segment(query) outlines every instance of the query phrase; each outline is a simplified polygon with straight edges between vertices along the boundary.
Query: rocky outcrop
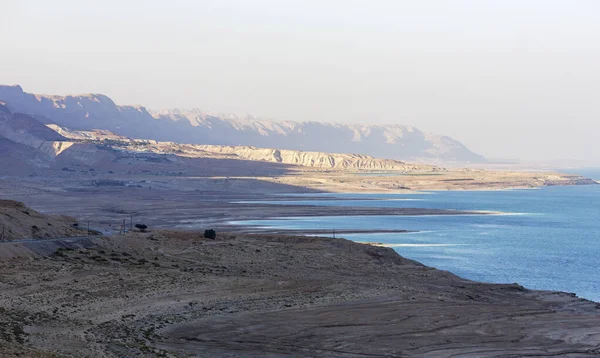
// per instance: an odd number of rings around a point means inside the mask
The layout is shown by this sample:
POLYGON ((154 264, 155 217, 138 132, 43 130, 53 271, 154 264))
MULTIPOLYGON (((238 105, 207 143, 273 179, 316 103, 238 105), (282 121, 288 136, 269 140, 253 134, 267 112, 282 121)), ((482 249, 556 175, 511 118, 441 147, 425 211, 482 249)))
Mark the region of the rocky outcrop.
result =
POLYGON ((208 145, 180 144, 172 142, 164 142, 152 140, 138 140, 116 135, 107 131, 79 131, 71 130, 55 125, 47 125, 71 140, 98 143, 116 149, 125 150, 130 152, 151 153, 162 155, 169 154, 175 154, 180 157, 197 158, 232 159, 277 163, 312 168, 339 170, 382 170, 405 171, 436 171, 441 169, 432 166, 412 164, 395 160, 374 158, 370 156, 358 154, 350 154, 330 153, 253 147, 249 146, 230 146, 208 145))
POLYGON ((113 140, 127 140, 127 137, 120 136, 107 130, 99 130, 81 131, 73 130, 54 124, 48 124, 47 127, 52 130, 64 137, 72 140, 85 141, 113 140))
POLYGON ((378 159, 366 155, 356 154, 347 154, 315 152, 309 152, 293 150, 268 149, 252 147, 203 145, 193 147, 210 153, 215 153, 233 155, 245 160, 252 160, 272 162, 315 168, 343 170, 392 170, 394 171, 439 170, 434 167, 423 165, 409 164, 401 161, 385 159, 378 159))
POLYGON ((327 123, 311 121, 301 122, 265 120, 252 117, 242 118, 225 114, 208 114, 198 110, 179 110, 149 111, 143 107, 117 105, 107 96, 95 94, 64 96, 35 95, 24 92, 20 86, 0 86, 0 99, 14 112, 28 114, 46 124, 51 123, 79 130, 102 129, 130 137, 198 144, 249 146, 338 153, 363 153, 376 157, 401 160, 424 159, 428 160, 462 162, 477 162, 486 161, 483 157, 472 152, 459 142, 451 138, 425 133, 412 126, 327 123))

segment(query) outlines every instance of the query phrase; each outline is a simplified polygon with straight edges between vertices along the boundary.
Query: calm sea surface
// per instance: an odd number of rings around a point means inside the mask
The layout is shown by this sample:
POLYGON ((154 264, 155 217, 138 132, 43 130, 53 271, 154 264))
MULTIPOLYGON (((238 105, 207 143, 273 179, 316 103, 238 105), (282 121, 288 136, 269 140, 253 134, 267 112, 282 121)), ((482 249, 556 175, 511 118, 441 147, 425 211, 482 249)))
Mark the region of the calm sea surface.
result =
POLYGON ((506 213, 502 215, 444 216, 368 216, 292 218, 236 222, 240 224, 293 229, 402 229, 420 231, 406 234, 348 234, 343 236, 354 241, 386 243, 405 257, 417 260, 427 265, 450 271, 465 278, 481 281, 500 283, 516 282, 530 288, 573 292, 584 298, 600 301, 600 185, 568 187, 551 187, 529 190, 485 191, 440 191, 411 194, 320 194, 318 200, 306 200, 297 196, 288 200, 271 202, 283 205, 402 207, 498 211, 506 213))

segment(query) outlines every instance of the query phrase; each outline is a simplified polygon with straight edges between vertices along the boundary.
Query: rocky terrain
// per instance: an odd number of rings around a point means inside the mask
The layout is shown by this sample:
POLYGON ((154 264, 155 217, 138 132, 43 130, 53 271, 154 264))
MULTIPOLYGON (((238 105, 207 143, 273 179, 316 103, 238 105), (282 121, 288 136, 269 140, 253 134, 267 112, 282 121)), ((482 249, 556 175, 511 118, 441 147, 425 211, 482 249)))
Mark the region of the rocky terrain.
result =
POLYGON ((600 353, 600 322, 598 305, 566 293, 530 291, 516 284, 486 284, 469 281, 401 257, 390 248, 370 246, 343 240, 274 235, 218 234, 216 240, 204 239, 200 234, 164 231, 144 234, 137 233, 91 240, 54 242, 56 249, 46 255, 38 254, 48 250, 34 244, 0 243, 0 254, 11 249, 12 256, 0 255, 0 356, 5 357, 188 357, 192 356, 263 357, 313 356, 342 357, 368 356, 377 357, 511 357, 534 356, 597 357, 600 353))
POLYGON ((0 241, 5 241, 18 239, 41 238, 52 238, 82 235, 83 231, 74 227, 77 221, 75 218, 62 215, 45 215, 27 207, 23 203, 10 200, 0 200, 0 241))
POLYGON ((340 170, 381 170, 404 171, 422 171, 431 172, 444 171, 436 166, 412 164, 395 160, 374 158, 367 155, 313 152, 242 146, 229 146, 182 144, 171 142, 163 142, 152 140, 133 139, 115 134, 105 130, 77 131, 54 125, 47 126, 70 140, 96 143, 105 146, 134 153, 152 153, 166 155, 175 155, 180 157, 199 158, 229 159, 248 160, 252 161, 278 163, 310 168, 340 170))
POLYGON ((46 124, 57 124, 65 127, 82 130, 100 129, 135 138, 142 138, 183 143, 223 145, 250 146, 319 152, 350 153, 362 153, 376 157, 401 160, 425 160, 463 162, 484 162, 485 158, 472 152, 459 142, 451 138, 422 132, 413 127, 398 125, 347 124, 318 122, 308 118, 306 122, 276 121, 250 117, 242 118, 231 115, 205 113, 199 110, 176 110, 150 111, 140 106, 117 106, 108 96, 97 94, 76 95, 70 96, 38 95, 24 92, 20 86, 0 86, 0 99, 12 112, 28 114, 46 124))

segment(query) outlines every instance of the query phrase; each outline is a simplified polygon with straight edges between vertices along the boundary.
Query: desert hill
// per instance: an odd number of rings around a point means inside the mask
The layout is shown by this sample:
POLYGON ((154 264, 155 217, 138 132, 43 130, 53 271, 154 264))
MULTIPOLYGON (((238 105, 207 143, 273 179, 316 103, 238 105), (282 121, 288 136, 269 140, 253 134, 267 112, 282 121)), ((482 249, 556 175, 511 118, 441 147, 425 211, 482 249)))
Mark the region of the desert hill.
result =
POLYGON ((82 231, 72 227, 77 222, 74 218, 62 215, 48 215, 42 214, 25 206, 23 203, 10 200, 0 200, 0 241, 5 240, 36 238, 48 238, 65 237, 82 235, 82 231))
POLYGON ((98 149, 96 145, 69 140, 31 116, 19 113, 12 113, 7 107, 0 104, 0 144, 3 156, 1 161, 3 165, 0 171, 0 175, 24 175, 35 174, 39 170, 57 168, 66 165, 94 165, 114 159, 114 155, 109 151, 98 149))
POLYGON ((0 175, 5 175, 24 176, 32 174, 36 168, 44 167, 48 167, 49 163, 49 158, 39 151, 20 143, 15 142, 0 135, 0 175))
POLYGON ((37 147, 44 142, 49 141, 65 141, 65 138, 56 132, 30 116, 19 113, 12 113, 7 107, 0 104, 0 134, 5 137, 14 141, 33 147, 37 147))
MULTIPOLYGON (((0 305, 0 357, 11 357, 301 357, 598 357, 599 305, 562 292, 531 291, 517 284, 489 284, 470 281, 402 257, 390 248, 370 246, 339 239, 277 235, 219 234, 216 240, 203 239, 200 232, 154 231, 148 234, 132 233, 74 245, 37 260, 5 259, 0 255, 1 288, 0 305)), ((42 251, 32 244, 18 252, 27 257, 27 250, 42 251)))
POLYGON ((250 146, 322 152, 347 153, 362 153, 376 157, 403 160, 425 160, 463 162, 485 162, 483 157, 472 152, 459 142, 449 137, 425 133, 412 126, 328 123, 310 120, 304 122, 278 121, 222 114, 208 114, 198 110, 174 110, 150 111, 140 106, 120 106, 105 95, 95 94, 64 96, 27 94, 20 86, 0 86, 0 99, 12 112, 28 114, 46 124, 54 123, 61 126, 80 130, 103 129, 125 136, 183 143, 237 146, 250 146))

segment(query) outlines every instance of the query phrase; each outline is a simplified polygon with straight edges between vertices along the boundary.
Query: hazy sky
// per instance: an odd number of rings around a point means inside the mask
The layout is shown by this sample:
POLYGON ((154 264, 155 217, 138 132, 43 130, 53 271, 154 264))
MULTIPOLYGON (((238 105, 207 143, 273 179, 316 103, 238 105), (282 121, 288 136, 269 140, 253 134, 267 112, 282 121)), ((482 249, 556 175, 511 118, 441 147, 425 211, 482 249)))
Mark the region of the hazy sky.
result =
POLYGON ((27 92, 58 94, 93 92, 107 94, 120 104, 142 104, 149 108, 196 107, 213 111, 244 113, 279 119, 411 124, 423 130, 454 137, 485 156, 546 160, 577 158, 600 165, 600 155, 596 145, 600 132, 600 0, 498 0, 494 1, 478 0, 385 0, 117 0, 90 1, 72 0, 0 0, 0 84, 21 84, 27 92))

